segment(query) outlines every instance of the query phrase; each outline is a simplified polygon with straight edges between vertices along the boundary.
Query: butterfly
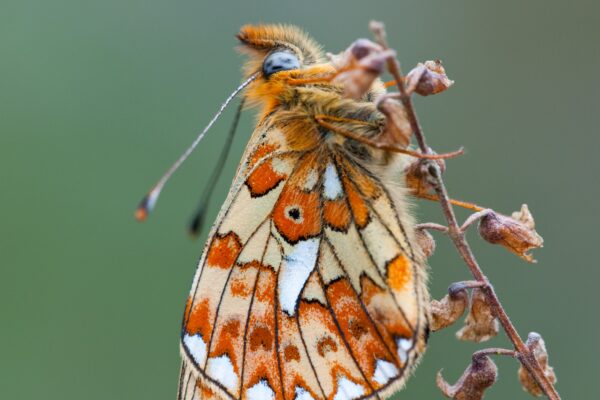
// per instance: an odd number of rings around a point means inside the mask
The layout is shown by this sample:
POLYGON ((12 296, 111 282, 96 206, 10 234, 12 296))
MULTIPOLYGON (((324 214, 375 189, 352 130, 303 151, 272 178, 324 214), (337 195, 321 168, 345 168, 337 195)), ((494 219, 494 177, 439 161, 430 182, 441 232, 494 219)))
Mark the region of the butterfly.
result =
MULTIPOLYGON (((378 79, 360 100, 345 98, 342 87, 318 78, 336 72, 333 64, 327 61, 319 45, 299 28, 285 25, 243 26, 237 36, 243 53, 249 57, 244 69, 247 79, 240 87, 247 105, 259 107, 258 123, 248 143, 229 192, 206 243, 185 308, 181 333, 182 362, 178 399, 318 400, 386 399, 401 388, 425 350, 428 334, 429 302, 426 261, 416 239, 402 174, 410 157, 374 148, 342 135, 319 123, 317 116, 327 116, 355 134, 369 138, 379 134, 385 121, 373 100, 386 91, 378 79)), ((164 180, 143 200, 140 218, 153 206, 164 180)))

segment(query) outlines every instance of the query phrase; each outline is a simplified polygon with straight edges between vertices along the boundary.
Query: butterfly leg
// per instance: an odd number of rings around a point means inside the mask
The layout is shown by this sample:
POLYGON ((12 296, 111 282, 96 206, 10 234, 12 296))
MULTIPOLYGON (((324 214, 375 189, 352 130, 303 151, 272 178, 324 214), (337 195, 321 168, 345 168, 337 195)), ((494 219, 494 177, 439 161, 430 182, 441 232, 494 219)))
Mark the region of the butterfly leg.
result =
MULTIPOLYGON (((479 212, 486 210, 486 208, 480 206, 474 203, 467 202, 459 200, 453 199, 449 199, 451 204, 455 206, 474 211, 479 212)), ((426 200, 438 202, 440 200, 438 195, 425 192, 412 192, 411 194, 419 198, 426 200)))
POLYGON ((286 80, 289 85, 297 86, 309 84, 329 83, 333 81, 336 77, 343 73, 344 73, 356 70, 363 70, 367 69, 364 66, 356 65, 345 67, 333 72, 321 76, 305 78, 290 78, 286 80))
POLYGON ((345 123, 350 122, 364 125, 366 121, 354 120, 347 118, 343 118, 321 114, 315 115, 315 121, 321 126, 332 132, 364 144, 374 148, 391 152, 404 154, 421 159, 431 159, 436 160, 440 159, 453 158, 464 153, 463 149, 453 152, 444 154, 425 154, 400 147, 397 145, 378 141, 355 133, 335 123, 345 123))

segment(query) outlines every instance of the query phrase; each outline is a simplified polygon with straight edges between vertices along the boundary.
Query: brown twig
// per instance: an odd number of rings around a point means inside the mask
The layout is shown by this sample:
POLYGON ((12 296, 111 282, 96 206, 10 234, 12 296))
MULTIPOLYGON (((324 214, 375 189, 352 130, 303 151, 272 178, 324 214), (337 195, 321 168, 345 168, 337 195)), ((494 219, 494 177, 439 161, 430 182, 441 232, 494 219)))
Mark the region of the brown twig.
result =
MULTIPOLYGON (((515 356, 533 377, 544 393, 550 400, 559 400, 560 396, 552 384, 547 378, 532 352, 526 345, 521 338, 506 312, 488 279, 483 273, 458 223, 438 165, 432 162, 432 170, 436 184, 435 190, 438 196, 442 210, 447 222, 449 236, 474 277, 478 281, 484 284, 482 288, 485 292, 489 303, 495 315, 515 348, 515 356)), ((396 59, 392 59, 387 62, 388 69, 396 82, 400 95, 400 99, 405 109, 419 147, 424 154, 431 153, 412 103, 411 96, 407 94, 400 66, 396 59)), ((377 22, 371 22, 371 28, 379 44, 385 49, 389 48, 387 42, 383 23, 377 22)))
POLYGON ((503 355, 512 357, 516 357, 517 355, 516 351, 500 348, 489 348, 485 349, 479 350, 474 353, 473 352, 473 357, 478 357, 484 355, 503 355))
POLYGON ((418 229, 427 230, 434 230, 439 231, 444 233, 448 232, 448 228, 447 227, 440 224, 434 223, 420 223, 422 224, 417 224, 415 228, 418 230, 418 229))

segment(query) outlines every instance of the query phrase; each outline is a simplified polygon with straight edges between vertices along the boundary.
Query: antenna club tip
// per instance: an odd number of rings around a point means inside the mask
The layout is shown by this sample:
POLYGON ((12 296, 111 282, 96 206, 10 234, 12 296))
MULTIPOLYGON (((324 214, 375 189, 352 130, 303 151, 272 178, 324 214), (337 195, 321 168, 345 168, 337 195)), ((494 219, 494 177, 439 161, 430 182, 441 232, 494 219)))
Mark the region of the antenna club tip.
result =
POLYGON ((138 207, 135 212, 135 218, 138 222, 142 222, 146 220, 148 216, 148 210, 144 207, 138 207))
POLYGON ((135 218, 141 222, 146 220, 150 212, 154 207, 156 203, 158 197, 159 191, 155 189, 153 189, 141 200, 135 212, 135 218))
POLYGON ((192 239, 197 239, 202 229, 204 217, 204 212, 203 208, 200 208, 190 222, 188 226, 188 233, 192 239))

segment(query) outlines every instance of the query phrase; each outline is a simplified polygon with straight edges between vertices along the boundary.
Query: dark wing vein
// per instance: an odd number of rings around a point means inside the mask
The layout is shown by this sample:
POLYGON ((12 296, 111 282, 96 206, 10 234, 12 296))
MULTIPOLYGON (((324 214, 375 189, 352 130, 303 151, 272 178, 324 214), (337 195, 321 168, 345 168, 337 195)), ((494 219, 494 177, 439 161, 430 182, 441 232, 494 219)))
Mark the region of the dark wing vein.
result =
POLYGON ((295 314, 295 318, 298 328, 302 343, 310 365, 318 384, 321 391, 324 399, 327 398, 315 368, 311 357, 309 353, 301 326, 299 319, 299 314, 297 311, 295 314))
POLYGON ((274 328, 275 334, 275 349, 277 360, 277 364, 279 373, 282 396, 281 398, 285 400, 285 392, 283 378, 283 372, 281 362, 280 352, 279 345, 279 328, 278 307, 279 303, 278 296, 278 288, 279 272, 281 269, 281 264, 283 261, 283 249, 281 245, 272 234, 273 224, 271 221, 270 239, 272 237, 275 241, 280 251, 281 259, 280 264, 277 269, 275 277, 274 302, 273 300, 274 307, 273 311, 275 324, 274 328))
MULTIPOLYGON (((366 376, 364 372, 360 366, 356 358, 354 353, 351 348, 335 314, 335 313, 331 307, 327 294, 328 293, 324 293, 325 296, 326 306, 332 318, 348 352, 354 363, 359 371, 365 382, 370 389, 373 394, 378 398, 380 398, 377 392, 372 385, 366 376)), ((319 269, 317 267, 317 274, 324 292, 326 287, 323 278, 319 269)))
MULTIPOLYGON (((363 311, 368 318, 370 323, 374 328, 380 341, 383 343, 386 349, 392 360, 396 358, 393 351, 389 347, 386 341, 384 340, 380 330, 368 311, 367 308, 359 294, 356 290, 353 285, 350 285, 363 311)), ((340 266, 342 270, 348 277, 350 276, 346 268, 339 258, 332 245, 327 238, 325 239, 330 248, 332 253, 334 257, 340 266)))
MULTIPOLYGON (((210 239, 205 246, 202 257, 199 263, 200 272, 197 279, 194 283, 195 285, 194 292, 192 295, 192 299, 196 298, 197 291, 202 277, 206 261, 206 257, 208 250, 212 244, 216 235, 223 221, 227 218, 230 207, 225 214, 221 218, 218 224, 214 226, 210 234, 210 239)), ((259 166, 275 157, 284 156, 294 154, 301 154, 304 152, 298 151, 288 150, 290 151, 273 152, 260 159, 244 176, 239 178, 243 183, 259 166)), ((237 191, 229 205, 233 204, 244 184, 240 184, 237 189, 237 191)), ((189 321, 191 313, 184 317, 182 327, 185 327, 189 321)), ((261 226, 262 222, 258 225, 261 226)))
MULTIPOLYGON (((360 189, 350 180, 349 180, 355 189, 367 206, 375 215, 400 249, 404 250, 404 247, 393 234, 378 212, 360 189)), ((419 332, 421 313, 417 312, 417 320, 416 327, 413 328, 406 316, 402 308, 401 308, 392 293, 392 298, 405 319, 408 325, 414 333, 412 337, 417 338, 419 334, 419 332)), ((390 196, 383 184, 360 165, 354 164, 372 179, 377 182, 379 186, 387 198, 390 199, 390 196)), ((416 280, 418 276, 416 269, 417 267, 417 263, 414 257, 413 249, 407 241, 408 246, 410 251, 410 255, 412 263, 412 273, 416 280)), ((417 308, 420 309, 422 300, 416 282, 413 284, 413 288, 417 302, 417 308)), ((395 209, 392 207, 396 221, 405 237, 408 238, 404 227, 400 221, 395 209)), ((359 231, 359 236, 364 247, 367 248, 362 232, 359 231)), ((376 265, 369 251, 367 251, 372 262, 376 265)), ((415 346, 417 341, 413 340, 413 346, 415 346)), ((381 272, 376 268, 380 275, 381 277, 381 272)), ((405 365, 409 365, 408 361, 405 365)))
MULTIPOLYGON (((372 264, 383 282, 386 282, 386 277, 381 272, 367 247, 362 234, 358 228, 352 212, 350 212, 351 223, 355 226, 361 240, 361 244, 365 250, 372 264)), ((337 162, 338 166, 338 170, 345 175, 349 182, 361 197, 365 203, 377 216, 381 220, 380 216, 375 211, 364 195, 346 174, 346 171, 337 162)), ((391 297, 394 304, 401 314, 411 331, 416 331, 408 320, 404 311, 397 301, 394 295, 386 284, 385 289, 391 297)), ((403 248, 386 225, 382 223, 390 235, 398 245, 401 250, 403 248)), ((349 210, 352 210, 347 197, 345 194, 344 199, 349 210)), ((383 192, 387 195, 387 192, 383 192)), ((333 245, 331 249, 334 249, 333 245)))
POLYGON ((248 309, 247 313, 243 339, 243 349, 241 366, 240 387, 240 393, 239 398, 241 399, 243 391, 244 379, 245 362, 247 343, 247 336, 250 319, 251 314, 256 292, 257 287, 260 276, 262 272, 261 268, 263 263, 266 252, 271 239, 270 229, 271 229, 272 222, 269 222, 269 234, 266 241, 261 257, 260 265, 254 282, 252 295, 248 309))
POLYGON ((267 220, 269 217, 268 215, 255 229, 250 236, 244 245, 240 250, 234 262, 228 272, 228 275, 224 284, 215 313, 214 319, 212 324, 213 330, 212 328, 210 338, 207 344, 207 356, 204 365, 203 370, 205 370, 208 362, 211 349, 215 331, 216 331, 216 323, 219 315, 220 309, 225 292, 231 276, 234 270, 238 260, 243 251, 246 246, 253 238, 257 232, 267 220))

